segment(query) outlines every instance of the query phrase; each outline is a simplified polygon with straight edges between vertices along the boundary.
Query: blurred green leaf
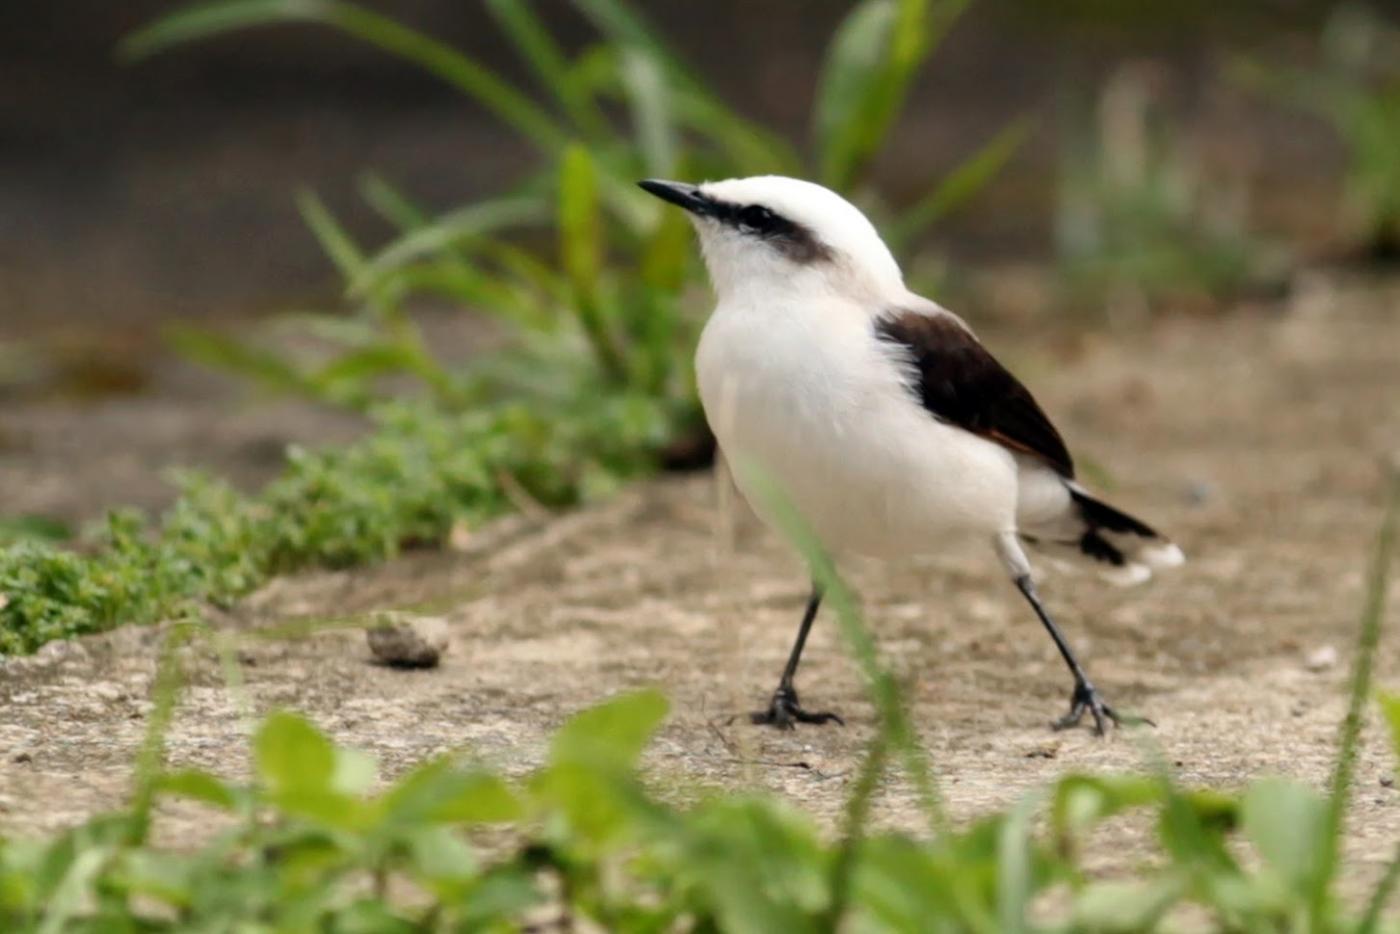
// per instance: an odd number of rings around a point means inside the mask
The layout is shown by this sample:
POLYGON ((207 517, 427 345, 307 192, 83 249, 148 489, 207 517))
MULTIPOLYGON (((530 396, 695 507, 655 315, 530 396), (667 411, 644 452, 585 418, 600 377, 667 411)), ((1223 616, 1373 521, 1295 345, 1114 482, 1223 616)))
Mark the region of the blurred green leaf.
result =
POLYGON ((335 790, 348 795, 362 795, 367 793, 377 779, 378 767, 375 758, 362 750, 346 747, 336 747, 334 768, 330 784, 335 790))
POLYGON ((408 825, 425 822, 468 824, 501 822, 519 818, 522 814, 522 805, 514 793, 497 777, 484 772, 461 770, 447 758, 433 760, 418 767, 399 780, 381 799, 380 806, 385 822, 408 825))
POLYGON ((549 214, 544 201, 532 196, 512 196, 483 201, 446 213, 428 225, 413 229, 375 255, 358 278, 350 283, 351 294, 366 294, 402 267, 424 256, 467 244, 479 238, 509 229, 536 224, 546 219, 549 214))
POLYGON ((137 850, 123 855, 116 873, 120 886, 128 895, 156 899, 174 907, 185 907, 191 903, 196 865, 185 855, 137 850))
POLYGON ((303 189, 297 196, 298 207, 304 221, 316 236, 322 248, 332 260, 340 272, 349 280, 360 275, 364 262, 364 256, 356 243, 315 192, 303 189))
POLYGON ((245 377, 266 390, 280 393, 299 394, 315 394, 315 389, 297 367, 279 352, 259 347, 226 334, 184 326, 173 326, 165 331, 166 338, 174 349, 186 358, 212 368, 245 377))
POLYGON ((555 734, 551 747, 551 761, 556 763, 575 762, 591 766, 613 769, 630 768, 666 716, 669 705, 663 695, 652 689, 622 695, 575 715, 555 734))
POLYGON ((822 917, 829 905, 828 874, 830 861, 809 821, 776 803, 742 798, 714 800, 702 807, 687 824, 684 844, 675 867, 682 884, 704 893, 704 903, 712 905, 719 930, 755 934, 778 931, 797 932, 830 929, 822 917))
POLYGON ((327 738, 306 719, 288 712, 276 712, 267 718, 254 737, 254 756, 257 773, 261 781, 274 790, 317 792, 330 789, 337 765, 335 748, 327 738))
POLYGON ((1051 824, 1057 836, 1063 840, 1079 835, 1106 818, 1131 808, 1160 803, 1163 797, 1163 791, 1159 782, 1147 776, 1106 776, 1070 775, 1060 780, 1055 786, 1051 803, 1051 824))
POLYGON ((1006 815, 1001 824, 997 842, 998 856, 998 906, 999 930, 1011 934, 1028 930, 1031 902, 1035 892, 1034 864, 1035 856, 1031 825, 1041 797, 1033 794, 1018 802, 1006 815))
POLYGON ((1381 692, 1379 696, 1379 703, 1389 729, 1392 751, 1396 759, 1397 771, 1400 771, 1400 694, 1381 692))
POLYGON ((476 859, 472 848, 451 829, 444 825, 417 828, 409 832, 407 838, 408 848, 416 871, 428 880, 443 880, 462 881, 476 876, 476 859))
POLYGON ((1139 932, 1157 930, 1160 920, 1180 899, 1187 887, 1178 876, 1170 874, 1144 880, 1106 880, 1092 882, 1075 895, 1073 907, 1073 930, 1099 932, 1103 934, 1135 934, 1139 932))
POLYGON ((430 223, 430 215, 384 177, 372 172, 362 175, 358 186, 361 197, 377 214, 404 232, 426 226, 430 223))
POLYGON ((1296 782, 1279 779, 1266 779, 1253 784, 1244 794, 1241 809, 1244 835, 1254 844, 1265 861, 1276 871, 1289 889, 1301 897, 1317 886, 1328 831, 1326 802, 1317 792, 1296 782))
POLYGON ((231 786, 212 774, 196 770, 183 770, 162 775, 155 782, 154 790, 158 793, 175 795, 208 804, 223 810, 233 810, 239 805, 239 798, 231 786))
POLYGON ((31 540, 49 542, 61 542, 73 538, 73 529, 63 521, 50 517, 35 515, 22 515, 11 517, 0 517, 0 545, 21 540, 31 540))

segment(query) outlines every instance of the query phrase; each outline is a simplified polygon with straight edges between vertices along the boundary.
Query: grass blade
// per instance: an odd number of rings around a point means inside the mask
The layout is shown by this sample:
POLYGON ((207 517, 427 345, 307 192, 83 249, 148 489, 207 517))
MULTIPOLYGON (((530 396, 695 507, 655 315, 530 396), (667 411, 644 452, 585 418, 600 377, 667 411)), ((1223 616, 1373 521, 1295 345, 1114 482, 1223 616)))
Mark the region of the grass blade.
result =
POLYGON ((190 5, 158 19, 128 35, 118 44, 118 56, 124 62, 134 62, 147 58, 176 46, 214 37, 251 27, 281 23, 313 20, 324 14, 325 5, 319 0, 226 0, 190 5))
POLYGON ((425 226, 430 222, 430 216, 395 186, 376 173, 367 173, 361 179, 358 187, 361 197, 379 216, 396 227, 403 233, 425 226))
POLYGON ((413 230, 392 243, 370 260, 358 277, 350 282, 350 294, 364 294, 376 287, 397 270, 425 256, 448 250, 454 246, 510 228, 541 223, 548 219, 548 212, 543 201, 537 197, 517 195, 483 201, 449 212, 430 224, 413 230))
POLYGON ((917 70, 968 4, 969 0, 941 0, 931 7, 930 0, 863 0, 845 19, 831 42, 819 81, 814 116, 820 174, 825 184, 842 191, 854 184, 883 141, 899 113, 917 70))
POLYGON ((1005 167, 1027 139, 1034 127, 1033 121, 1023 118, 1011 122, 940 181, 934 188, 903 212, 890 231, 890 241, 897 245, 906 244, 960 208, 984 189, 1005 167))
POLYGON ((880 717, 880 724, 893 748, 901 754, 909 778, 934 829, 941 832, 949 825, 923 748, 908 713, 902 690, 893 675, 881 664, 873 637, 861 617, 854 595, 841 578, 832 560, 776 481, 756 464, 736 462, 732 466, 736 472, 742 471, 749 477, 760 498, 776 518, 781 531, 806 561, 814 579, 824 590, 826 604, 834 610, 844 640, 865 679, 868 693, 880 717))
POLYGON ((1381 919, 1381 915, 1400 881, 1400 845, 1396 850, 1368 902, 1366 911, 1357 928, 1357 934, 1373 934, 1378 928, 1381 919))
POLYGON ((227 335, 191 327, 177 326, 167 330, 166 339, 181 356, 203 365, 247 378, 264 389, 277 393, 308 394, 313 392, 304 375, 291 361, 272 351, 260 348, 227 335))
POLYGON ((1320 856, 1318 880, 1310 896, 1309 913, 1313 930, 1323 930, 1329 899, 1331 882, 1337 871, 1345 811, 1349 798, 1364 710, 1370 694, 1374 662, 1381 632, 1395 547, 1397 523, 1400 518, 1400 469, 1389 472, 1383 517, 1373 551, 1356 657, 1350 682, 1348 709, 1340 731, 1339 749, 1331 780, 1325 851, 1320 856))
POLYGON ((579 322, 603 371, 619 381, 626 381, 626 360, 614 343, 603 316, 600 286, 604 251, 604 231, 599 202, 597 170, 593 158, 582 145, 573 145, 566 151, 560 165, 558 228, 561 260, 572 289, 573 306, 579 322))
POLYGON ((331 26, 384 51, 411 62, 469 96, 548 154, 557 153, 569 139, 565 129, 546 111, 499 75, 452 47, 371 10, 337 0, 218 0, 187 7, 160 19, 128 36, 119 46, 120 57, 129 61, 148 57, 173 46, 253 26, 300 21, 331 26))
POLYGON ((637 147, 642 154, 646 173, 649 177, 671 177, 677 162, 678 139, 672 116, 669 89, 662 66, 652 55, 639 49, 624 50, 622 61, 622 81, 630 102, 637 147))
POLYGON ((715 95, 682 61, 631 6, 623 0, 574 0, 574 4, 609 41, 620 48, 638 50, 646 54, 662 68, 670 88, 678 120, 721 143, 736 163, 735 170, 741 174, 772 172, 798 174, 801 164, 794 151, 780 138, 746 121, 715 95))
POLYGON ((553 95, 570 119, 588 137, 601 140, 612 136, 607 120, 591 94, 586 83, 580 81, 571 73, 570 64, 551 34, 531 7, 529 0, 487 0, 486 7, 502 30, 513 43, 520 56, 531 68, 542 85, 553 95))
POLYGON ((350 235, 329 210, 323 201, 313 191, 303 190, 297 194, 298 209, 304 221, 311 230, 327 255, 347 280, 360 274, 365 261, 363 253, 350 235))

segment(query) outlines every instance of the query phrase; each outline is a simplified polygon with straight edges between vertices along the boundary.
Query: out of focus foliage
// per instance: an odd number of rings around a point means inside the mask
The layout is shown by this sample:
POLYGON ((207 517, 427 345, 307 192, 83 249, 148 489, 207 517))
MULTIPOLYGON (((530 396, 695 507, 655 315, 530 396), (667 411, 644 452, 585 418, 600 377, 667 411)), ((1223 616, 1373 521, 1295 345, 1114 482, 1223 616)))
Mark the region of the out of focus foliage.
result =
POLYGON ((1184 130, 1157 101, 1150 70, 1129 66, 1116 71, 1095 100, 1075 97, 1068 101, 1062 130, 1055 239, 1071 300, 1136 306, 1150 310, 1162 305, 1212 306, 1219 300, 1281 280, 1285 265, 1280 255, 1263 247, 1248 229, 1246 193, 1240 180, 1217 179, 1204 170, 1184 130))
MULTIPOLYGON (((930 829, 921 836, 869 828, 870 801, 899 751, 911 775, 926 767, 927 756, 909 731, 895 680, 860 650, 870 639, 835 580, 842 627, 861 661, 881 724, 851 788, 840 830, 829 842, 809 817, 764 794, 708 794, 683 807, 655 794, 638 775, 638 759, 666 715, 666 701, 653 691, 625 695, 577 715, 555 734, 546 764, 525 778, 512 781, 460 755, 433 759, 380 786, 373 759, 337 745, 304 718, 282 711, 265 719, 252 737, 252 783, 239 785, 206 771, 169 769, 163 762, 164 733, 179 699, 178 644, 192 636, 175 629, 160 677, 152 726, 129 807, 45 840, 0 839, 0 922, 7 931, 524 931, 550 927, 628 932, 691 931, 1150 931, 1202 925, 1233 931, 1375 932, 1400 930, 1385 910, 1400 873, 1399 855, 1363 899, 1347 905, 1339 895, 1343 822, 1380 629, 1399 498, 1394 496, 1375 557, 1348 711, 1329 793, 1282 779, 1263 779, 1236 793, 1182 789, 1163 765, 1145 775, 1070 775, 960 829, 948 826, 932 788, 922 796, 930 829), (159 844, 157 805, 176 798, 210 810, 209 836, 197 850, 181 852, 159 844), (1135 861, 1114 852, 1110 877, 1084 868, 1103 861, 1094 832, 1107 821, 1137 818, 1155 829, 1154 846, 1135 861)), ((1384 714, 1400 747, 1400 697, 1383 697, 1384 714)))
MULTIPOLYGON (((186 8, 134 35, 124 48, 134 55, 260 23, 318 22, 393 53, 455 86, 535 146, 542 166, 499 197, 432 216, 379 177, 365 181, 364 196, 402 235, 373 254, 358 244, 314 194, 300 202, 305 219, 343 275, 356 307, 348 314, 313 314, 284 319, 260 342, 189 330, 176 335, 186 353, 270 387, 373 414, 371 437, 347 449, 294 453, 285 476, 257 496, 242 498, 214 480, 190 479, 171 514, 154 526, 133 515, 115 516, 81 553, 33 539, 0 550, 0 652, 30 652, 46 640, 190 612, 202 601, 227 602, 282 571, 313 565, 342 566, 389 557, 404 545, 438 543, 456 520, 476 522, 527 500, 550 508, 583 502, 663 463, 690 465, 707 460, 707 442, 689 368, 699 320, 682 298, 699 283, 699 271, 685 218, 634 188, 640 177, 802 172, 802 160, 786 144, 740 117, 704 86, 624 0, 574 0, 598 31, 598 42, 568 59, 528 1, 495 0, 487 6, 545 94, 539 100, 452 48, 365 8, 332 0, 225 0, 186 8), (454 366, 437 356, 409 307, 422 296, 443 298, 499 321, 507 346, 454 366), (310 360, 281 348, 291 334, 315 339, 330 352, 310 360), (553 230, 552 254, 533 252, 528 233, 553 230), (416 381, 422 392, 405 393, 404 379, 416 381)), ((892 127, 914 74, 964 6, 964 0, 867 0, 855 6, 832 40, 816 110, 814 163, 832 183, 855 188, 892 127)), ((1012 127, 941 184, 936 184, 902 228, 911 237, 976 193, 1013 152, 1021 130, 1012 127)))
POLYGON ((28 653, 50 640, 103 630, 122 623, 141 623, 196 614, 201 603, 226 604, 278 574, 310 566, 344 567, 392 557, 404 546, 440 544, 456 526, 471 527, 526 502, 547 507, 567 507, 612 491, 620 481, 652 467, 647 454, 665 440, 672 416, 653 397, 615 393, 602 399, 575 399, 568 418, 546 419, 525 404, 510 404, 449 416, 422 404, 390 404, 372 412, 373 428, 363 440, 344 448, 292 451, 284 474, 257 495, 246 497, 214 478, 183 475, 176 504, 155 524, 134 512, 116 512, 76 551, 32 533, 0 548, 0 654, 28 653))
POLYGON ((1346 196, 1350 238, 1376 260, 1400 260, 1400 140, 1400 29, 1383 19, 1369 7, 1347 3, 1336 10, 1323 28, 1319 60, 1310 67, 1268 65, 1253 61, 1243 64, 1240 71, 1250 83, 1267 89, 1296 106, 1308 110, 1329 123, 1345 147, 1347 155, 1346 196))
MULTIPOLYGON (((259 24, 306 21, 335 29, 399 57, 449 83, 535 148, 539 165, 494 198, 433 216, 378 176, 363 185, 366 202, 402 231, 397 239, 371 252, 354 242, 324 205, 308 194, 302 212, 340 269, 359 308, 350 318, 320 315, 296 319, 333 351, 311 365, 279 349, 204 333, 181 336, 185 352, 275 388, 361 408, 384 394, 380 379, 389 374, 415 377, 439 405, 458 410, 509 397, 547 409, 560 397, 634 391, 676 403, 678 437, 695 428, 698 410, 689 369, 702 307, 682 300, 702 283, 685 216, 635 189, 644 177, 710 178, 768 173, 816 176, 838 189, 861 196, 868 165, 886 143, 915 75, 967 4, 967 0, 865 0, 855 5, 831 39, 813 108, 810 159, 721 100, 626 0, 573 0, 571 6, 596 29, 596 40, 572 56, 564 51, 529 0, 488 0, 486 8, 539 91, 519 87, 459 50, 363 7, 336 0, 220 0, 186 7, 133 35, 123 46, 129 56, 145 56, 177 44, 259 24), (506 347, 454 367, 435 357, 405 306, 428 295, 498 319, 511 338, 506 347), (555 249, 545 256, 523 246, 535 231, 552 229, 555 249)), ((900 226, 901 237, 913 237, 976 193, 1013 152, 1021 131, 1009 129, 942 182, 930 180, 925 200, 900 226)))

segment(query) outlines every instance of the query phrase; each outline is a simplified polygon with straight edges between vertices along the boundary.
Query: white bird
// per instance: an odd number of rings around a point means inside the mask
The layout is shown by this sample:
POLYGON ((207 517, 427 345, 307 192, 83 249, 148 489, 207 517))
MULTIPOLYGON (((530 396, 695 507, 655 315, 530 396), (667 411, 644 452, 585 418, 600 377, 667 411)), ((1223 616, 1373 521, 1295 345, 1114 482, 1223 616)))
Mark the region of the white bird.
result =
MULTIPOLYGON (((958 316, 905 288, 900 267, 868 219, 844 198, 818 184, 786 177, 760 176, 700 184, 645 179, 641 188, 686 210, 694 223, 718 303, 704 330, 695 361, 705 415, 733 470, 736 485, 761 517, 773 525, 762 478, 772 478, 828 551, 890 557, 933 552, 970 537, 990 545, 1051 636, 1075 679, 1069 712, 1055 726, 1077 726, 1087 710, 1101 734, 1106 720, 1124 722, 1095 689, 1038 597, 1022 541, 1061 545, 1102 564, 1125 583, 1146 580, 1152 568, 1182 563, 1182 552, 1146 524, 1098 500, 1075 481, 1073 462, 1060 435, 1029 392, 991 355, 958 316)), ((814 583, 788 663, 767 710, 753 715, 754 722, 790 729, 797 722, 842 722, 834 713, 803 710, 794 686, 795 671, 823 594, 814 583)))

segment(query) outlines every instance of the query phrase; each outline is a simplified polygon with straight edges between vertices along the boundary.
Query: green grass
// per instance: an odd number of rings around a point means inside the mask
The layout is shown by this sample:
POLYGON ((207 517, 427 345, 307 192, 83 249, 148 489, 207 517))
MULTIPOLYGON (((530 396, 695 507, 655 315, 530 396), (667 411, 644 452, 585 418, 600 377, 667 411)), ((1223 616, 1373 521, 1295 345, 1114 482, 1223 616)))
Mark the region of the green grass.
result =
MULTIPOLYGON (((207 772, 165 767, 163 739, 180 694, 177 645, 201 636, 198 628, 176 629, 163 655, 154 707, 130 806, 44 840, 0 839, 0 920, 6 931, 512 931, 587 924, 609 931, 1144 931, 1164 929, 1190 908, 1218 930, 1356 932, 1400 929, 1385 904, 1400 872, 1394 862, 1360 905, 1343 904, 1336 889, 1345 871, 1338 856, 1362 716, 1368 704, 1400 509, 1400 480, 1393 482, 1372 566, 1333 781, 1326 794, 1287 779, 1260 779, 1238 793, 1182 789, 1163 766, 1139 775, 1068 775, 999 812, 950 828, 938 808, 933 776, 895 682, 872 651, 870 637, 829 564, 798 528, 792 531, 828 589, 880 719, 834 840, 780 798, 754 793, 701 793, 693 805, 678 806, 653 791, 637 770, 639 758, 666 716, 666 700, 652 690, 623 695, 573 717, 554 736, 546 765, 524 778, 511 780, 460 754, 433 759, 381 787, 372 758, 334 743, 306 719, 286 711, 268 715, 252 737, 253 782, 239 785, 207 772), (869 824, 874 794, 895 760, 926 790, 927 833, 872 831, 869 824), (1107 838, 1095 829, 1119 815, 1136 815, 1156 827, 1154 848, 1106 877, 1084 869, 1107 838), (197 850, 176 850, 155 841, 156 805, 179 798, 223 816, 197 850)), ((1400 699, 1384 698, 1383 707, 1400 749, 1400 699)))
POLYGON ((1344 4, 1333 12, 1322 31, 1319 57, 1307 66, 1268 64, 1253 60, 1241 62, 1236 72, 1249 85, 1266 90, 1294 107, 1310 112, 1328 123, 1347 154, 1343 216, 1346 237, 1377 259, 1400 259, 1400 161, 1395 155, 1400 149, 1400 30, 1364 4, 1344 4))
POLYGON ((1231 191, 1210 175, 1186 141, 1188 135, 1155 96, 1150 82, 1139 70, 1126 66, 1111 77, 1093 98, 1079 92, 1065 92, 1057 185, 1056 246, 1067 301, 1079 307, 1131 300, 1151 311, 1178 305, 1211 307, 1245 291, 1281 283, 1286 256, 1265 246, 1249 231, 1240 189, 1231 191))
POLYGON ((179 476, 180 496, 168 512, 154 523, 133 512, 116 512, 77 548, 29 536, 0 549, 0 655, 30 652, 49 640, 105 630, 114 625, 196 617, 204 604, 227 604, 276 575, 307 567, 345 567, 391 558, 403 548, 442 543, 457 522, 473 526, 515 508, 523 495, 547 507, 567 507, 606 495, 630 478, 649 471, 675 417, 652 397, 614 393, 602 399, 587 394, 568 409, 544 414, 529 405, 504 403, 461 414, 445 414, 425 404, 388 404, 373 410, 374 429, 361 441, 344 448, 291 451, 285 474, 256 495, 244 496, 218 480, 192 473, 179 476))

